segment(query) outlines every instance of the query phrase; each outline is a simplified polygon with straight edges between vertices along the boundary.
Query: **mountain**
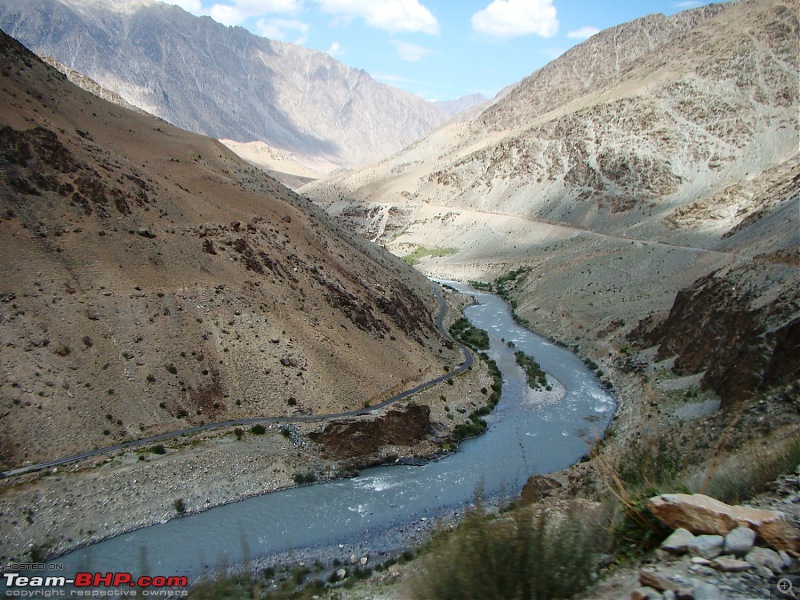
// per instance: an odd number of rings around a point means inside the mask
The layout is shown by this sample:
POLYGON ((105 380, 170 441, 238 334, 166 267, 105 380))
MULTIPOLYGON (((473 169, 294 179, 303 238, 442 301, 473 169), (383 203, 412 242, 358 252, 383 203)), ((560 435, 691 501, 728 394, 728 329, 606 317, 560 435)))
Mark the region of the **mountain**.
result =
POLYGON ((427 280, 397 258, 336 226, 324 212, 237 157, 218 141, 180 130, 152 116, 126 110, 77 88, 11 38, 0 32, 0 343, 2 348, 0 464, 16 466, 207 422, 250 416, 327 413, 359 408, 409 384, 436 376, 458 356, 444 348, 430 315, 438 307, 427 280))
POLYGON ((689 327, 703 355, 675 362, 677 371, 685 375, 708 368, 717 371, 702 384, 725 394, 721 365, 747 364, 752 372, 736 380, 749 383, 739 396, 764 390, 761 381, 785 382, 767 371, 783 347, 798 348, 794 331, 800 279, 794 261, 799 247, 797 209, 800 198, 800 134, 797 112, 800 71, 798 5, 797 0, 753 0, 712 5, 670 16, 652 15, 600 32, 504 92, 473 119, 447 125, 391 157, 360 170, 308 184, 300 189, 343 221, 400 255, 424 256, 417 263, 425 272, 446 278, 491 279, 522 267, 524 274, 512 294, 521 316, 543 332, 605 361, 630 346, 628 336, 644 318, 638 339, 664 348, 654 354, 662 361, 683 347, 664 335, 671 328, 657 325, 694 315, 688 322, 707 324, 707 328, 689 327), (698 304, 727 286, 760 291, 730 303, 724 320, 720 311, 703 312, 698 304), (751 319, 733 344, 723 333, 726 323, 751 319), (738 263, 758 265, 751 269, 731 268, 738 263), (677 306, 693 297, 692 309, 677 306))
POLYGON ((303 164, 322 172, 362 165, 398 150, 445 122, 449 115, 422 99, 373 80, 366 72, 345 66, 324 53, 256 36, 239 27, 225 27, 206 17, 195 17, 177 7, 152 0, 32 0, 21 3, 14 0, 1 0, 0 5, 0 27, 40 55, 49 55, 92 79, 130 103, 187 130, 242 143, 263 142, 280 151, 297 154, 303 164))
POLYGON ((481 93, 464 96, 455 100, 443 101, 437 101, 433 102, 434 105, 452 116, 456 116, 463 112, 485 104, 490 101, 481 93))

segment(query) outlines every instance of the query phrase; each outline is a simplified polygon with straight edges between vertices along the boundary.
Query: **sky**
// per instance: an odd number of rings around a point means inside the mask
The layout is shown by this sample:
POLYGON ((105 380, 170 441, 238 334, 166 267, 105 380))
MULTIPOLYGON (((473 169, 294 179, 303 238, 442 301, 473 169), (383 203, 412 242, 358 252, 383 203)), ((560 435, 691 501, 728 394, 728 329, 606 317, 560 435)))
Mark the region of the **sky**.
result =
POLYGON ((377 80, 411 92, 428 100, 450 100, 479 92, 490 99, 504 87, 518 81, 600 30, 652 13, 671 14, 710 3, 704 0, 614 0, 607 2, 592 0, 164 0, 197 15, 207 15, 226 26, 242 26, 255 34, 325 52, 348 66, 364 70, 377 80))

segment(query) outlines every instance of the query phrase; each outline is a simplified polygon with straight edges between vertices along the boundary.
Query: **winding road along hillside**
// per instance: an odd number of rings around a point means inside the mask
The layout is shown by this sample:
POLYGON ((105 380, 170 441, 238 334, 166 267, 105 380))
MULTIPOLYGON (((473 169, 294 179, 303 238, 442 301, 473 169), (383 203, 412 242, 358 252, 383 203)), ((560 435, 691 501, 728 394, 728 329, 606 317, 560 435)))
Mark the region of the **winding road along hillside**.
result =
POLYGON ((439 304, 439 310, 434 321, 436 329, 447 339, 453 342, 463 353, 464 361, 446 373, 393 396, 382 402, 370 407, 332 414, 306 415, 271 417, 256 417, 211 423, 164 433, 92 450, 40 463, 13 469, 0 473, 2 478, 20 475, 67 464, 121 450, 136 448, 182 436, 224 427, 270 423, 312 422, 347 417, 366 415, 373 411, 386 407, 428 388, 461 374, 473 365, 473 355, 466 346, 452 339, 448 332, 442 327, 442 321, 446 312, 446 304, 436 284, 432 282, 432 290, 439 304))

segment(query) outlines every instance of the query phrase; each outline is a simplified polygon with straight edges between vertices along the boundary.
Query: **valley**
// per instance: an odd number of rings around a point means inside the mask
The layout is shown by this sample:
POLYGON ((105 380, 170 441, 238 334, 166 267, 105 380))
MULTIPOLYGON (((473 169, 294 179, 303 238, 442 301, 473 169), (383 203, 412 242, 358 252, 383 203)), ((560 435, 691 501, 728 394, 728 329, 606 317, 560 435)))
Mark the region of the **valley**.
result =
MULTIPOLYGON (((214 140, 181 131, 147 115, 131 112, 76 88, 9 37, 3 36, 1 153, 2 313, 2 465, 5 470, 208 423, 261 417, 296 417, 361 410, 441 375, 464 358, 436 327, 433 316, 440 308, 427 279, 401 261, 344 230, 319 209, 244 162, 214 140)), ((23 560, 51 554, 170 517, 296 484, 294 477, 312 471, 322 478, 335 476, 350 463, 324 456, 324 445, 307 449, 306 435, 319 425, 298 423, 290 430, 255 432, 232 427, 131 450, 3 480, 2 508, 4 525, 2 560, 23 560), (109 518, 96 524, 99 507, 109 518), (136 493, 123 493, 135 481, 136 493)), ((390 454, 430 456, 453 428, 467 419, 454 404, 480 403, 487 370, 478 367, 453 382, 453 419, 446 419, 440 392, 420 392, 415 401, 434 407, 429 418, 437 433, 394 446, 386 439, 365 462, 390 454)))
MULTIPOLYGON (((453 559, 450 530, 484 524, 498 534, 555 536, 574 517, 592 530, 572 550, 591 569, 584 598, 664 598, 641 588, 667 583, 641 575, 644 568, 679 568, 699 598, 708 584, 738 600, 763 592, 777 573, 797 574, 800 498, 796 490, 800 407, 800 64, 798 0, 743 0, 642 18, 597 33, 488 101, 469 96, 453 119, 373 83, 329 58, 230 29, 277 60, 273 81, 296 104, 299 75, 326 71, 331 89, 370 125, 359 131, 357 118, 315 122, 325 103, 292 113, 277 130, 233 134, 202 101, 194 111, 185 97, 169 114, 112 74, 122 66, 102 67, 99 41, 92 47, 88 81, 62 67, 84 90, 0 33, 0 311, 0 469, 5 472, 80 452, 151 437, 154 442, 0 480, 0 560, 39 560, 191 513, 213 513, 212 508, 289 488, 311 506, 295 516, 275 493, 263 504, 287 517, 286 540, 309 527, 303 512, 317 511, 314 481, 335 482, 324 491, 363 484, 358 471, 382 464, 425 464, 442 483, 431 495, 462 494, 441 524, 375 507, 404 530, 384 564, 418 552, 423 558, 369 574, 354 562, 347 575, 305 589, 263 557, 251 577, 220 569, 221 587, 233 577, 243 594, 274 592, 416 598, 455 571, 482 572, 492 552, 481 546, 453 559), (741 566, 747 576, 657 550, 667 533, 644 508, 652 495, 680 491, 782 511, 793 524, 782 567, 741 566), (478 447, 498 461, 521 450, 512 497, 483 511, 479 490, 462 491, 467 477, 438 460, 475 432, 496 379, 490 362, 466 357, 445 332, 462 314, 488 309, 450 288, 432 292, 430 279, 465 282, 500 295, 513 315, 483 322, 493 339, 492 356, 508 359, 504 401, 488 419, 489 434, 456 452, 460 460, 478 447), (528 342, 544 357, 547 391, 526 389, 513 351, 528 342), (510 404, 527 419, 559 422, 553 429, 502 429, 510 404), (574 361, 577 384, 564 386, 551 373, 574 361), (219 136, 219 142, 123 105, 128 101, 186 128, 219 136), (614 418, 595 407, 605 393, 613 394, 614 418), (572 409, 576 396, 594 406, 595 415, 572 409), (184 430, 190 434, 162 441, 151 436, 184 430), (429 530, 435 542, 413 550, 401 545, 426 541, 429 530), (549 459, 561 449, 571 457, 563 465, 549 459), (519 325, 543 336, 534 345, 519 325), (585 422, 558 421, 561 410, 585 422), (549 443, 527 447, 537 435, 549 443)), ((25 8, 0 1, 0 26, 34 39, 48 10, 61 15, 68 32, 135 22, 153 34, 152 15, 169 10, 184 31, 202 26, 177 8, 142 0, 125 16, 102 0, 93 16, 75 0, 39 0, 25 8)), ((343 524, 356 513, 370 541, 384 523, 349 495, 339 509, 343 524)), ((65 49, 45 34, 34 45, 65 63, 65 49)), ((342 566, 334 537, 326 538, 325 569, 342 566)), ((175 96, 181 85, 167 72, 149 76, 175 96)), ((201 24, 212 42, 224 33, 209 20, 201 24)), ((297 562, 288 546, 268 551, 297 562)), ((358 546, 354 528, 346 551, 358 546)))

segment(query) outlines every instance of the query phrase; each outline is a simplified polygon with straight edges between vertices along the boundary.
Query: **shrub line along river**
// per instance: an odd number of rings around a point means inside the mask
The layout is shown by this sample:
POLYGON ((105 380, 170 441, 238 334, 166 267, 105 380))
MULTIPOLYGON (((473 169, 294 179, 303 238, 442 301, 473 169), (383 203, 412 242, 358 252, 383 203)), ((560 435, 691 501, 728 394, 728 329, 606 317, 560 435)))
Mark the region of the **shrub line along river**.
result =
POLYGON ((506 302, 494 295, 476 291, 461 283, 445 282, 462 292, 473 295, 477 303, 464 310, 472 325, 488 331, 491 345, 488 355, 495 360, 504 377, 501 402, 486 420, 489 426, 485 435, 463 442, 458 451, 442 459, 419 466, 395 465, 365 469, 358 477, 298 487, 254 497, 127 533, 74 551, 55 560, 67 574, 83 571, 127 571, 136 574, 200 575, 204 570, 279 554, 294 558, 310 556, 309 549, 357 548, 372 552, 398 545, 398 532, 414 530, 413 524, 452 514, 470 504, 479 488, 486 498, 518 494, 530 474, 554 472, 575 463, 587 452, 590 442, 601 435, 615 413, 615 400, 576 355, 515 324, 506 302), (537 402, 514 355, 518 349, 534 357, 548 374, 549 381, 557 380, 567 391, 558 402, 537 402))

